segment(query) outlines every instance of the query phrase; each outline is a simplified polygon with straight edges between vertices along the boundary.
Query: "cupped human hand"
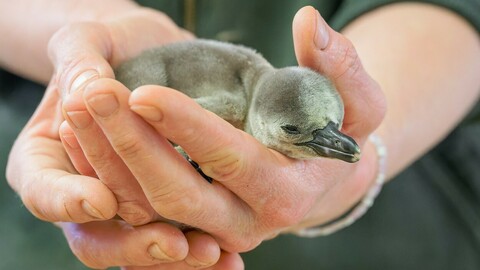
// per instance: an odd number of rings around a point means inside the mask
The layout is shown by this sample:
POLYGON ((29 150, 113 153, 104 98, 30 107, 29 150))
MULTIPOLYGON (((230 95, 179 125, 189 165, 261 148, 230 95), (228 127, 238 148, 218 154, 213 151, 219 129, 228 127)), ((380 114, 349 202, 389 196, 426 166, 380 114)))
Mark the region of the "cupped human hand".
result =
MULTIPOLYGON (((49 43, 49 54, 55 69, 52 83, 56 85, 61 94, 64 103, 74 104, 82 101, 81 94, 85 85, 94 80, 101 78, 114 78, 112 67, 148 48, 186 39, 193 38, 193 35, 174 24, 172 20, 160 12, 144 8, 139 8, 104 21, 74 23, 66 26, 53 35, 49 43)), ((118 215, 132 225, 145 224, 153 220, 156 214, 143 194, 139 185, 123 164, 120 165, 119 159, 113 151, 100 151, 98 146, 105 142, 100 137, 96 140, 84 139, 87 134, 91 134, 98 128, 96 124, 91 122, 89 115, 71 108, 63 117, 69 119, 75 134, 61 137, 62 141, 67 145, 81 147, 83 151, 78 153, 88 162, 75 162, 78 158, 72 157, 74 167, 82 174, 98 178, 112 191, 118 202, 118 215)), ((77 215, 76 211, 71 213, 72 217, 77 215)))
POLYGON ((375 148, 366 142, 368 137, 378 126, 385 112, 385 101, 381 89, 363 68, 351 42, 330 28, 313 8, 307 7, 300 10, 294 20, 293 28, 296 53, 300 64, 317 70, 333 80, 345 102, 345 115, 343 131, 354 138, 363 148, 362 158, 356 165, 328 159, 294 160, 267 148, 246 133, 235 128, 217 116, 203 109, 191 99, 176 90, 158 86, 143 86, 132 92, 118 82, 108 79, 95 80, 87 85, 83 94, 84 104, 76 103, 66 104, 65 110, 92 116, 89 121, 97 124, 99 129, 91 133, 97 136, 103 134, 101 151, 112 152, 119 157, 140 185, 149 203, 160 216, 201 229, 213 236, 224 250, 231 252, 243 252, 255 247, 262 241, 280 233, 326 222, 344 213, 359 201, 375 178, 377 167, 377 158, 375 148), (180 145, 214 181, 211 185, 172 147, 170 141, 180 145))
MULTIPOLYGON (((148 48, 186 39, 192 39, 193 35, 178 27, 167 17, 161 13, 146 8, 106 22, 86 23, 73 24, 62 29, 54 35, 49 44, 49 53, 55 68, 55 74, 52 83, 56 85, 63 98, 63 116, 69 121, 64 121, 59 128, 61 139, 73 165, 80 174, 99 179, 115 196, 118 208, 116 213, 126 222, 125 226, 146 224, 155 220, 155 224, 162 224, 178 233, 180 229, 173 224, 159 223, 160 218, 148 202, 137 181, 116 153, 110 148, 101 147, 109 143, 88 113, 77 107, 83 103, 82 97, 84 86, 90 82, 102 78, 114 78, 112 67, 148 48)), ((183 236, 187 241, 188 251, 184 257, 179 256, 170 258, 162 263, 149 261, 150 266, 144 269, 203 269, 207 267, 213 269, 236 269, 243 268, 243 263, 238 254, 221 251, 218 245, 210 235, 193 230, 183 236), (174 265, 168 261, 177 261, 174 265)), ((134 250, 143 243, 132 239, 116 256, 111 257, 105 252, 96 258, 96 263, 107 266, 118 265, 131 265, 128 269, 145 265, 144 256, 137 254, 132 255, 128 250, 134 250), (125 255, 130 261, 124 260, 125 255)), ((115 246, 117 244, 102 237, 103 233, 87 233, 81 237, 90 245, 70 246, 81 260, 87 263, 89 257, 81 254, 90 254, 92 248, 115 246)), ((180 235, 176 238, 158 233, 168 245, 163 253, 167 253, 184 242, 180 235)), ((105 221, 105 226, 72 225, 63 228, 70 243, 68 229, 88 227, 87 232, 101 231, 106 226, 110 227, 113 221, 105 221)), ((129 237, 127 232, 125 237, 120 230, 110 236, 117 238, 129 237)), ((137 228, 147 227, 152 230, 151 223, 137 228)), ((78 212, 72 212, 70 216, 76 216, 78 212)))
MULTIPOLYGON (((18 138, 11 152, 7 168, 7 178, 10 185, 19 195, 28 210, 40 219, 51 222, 59 222, 73 251, 81 261, 87 265, 98 268, 119 265, 147 266, 153 269, 185 269, 210 267, 215 264, 213 269, 230 264, 234 269, 243 268, 241 259, 237 254, 223 253, 212 237, 198 231, 182 232, 179 228, 168 223, 157 222, 142 226, 130 226, 151 222, 155 213, 147 202, 136 181, 131 181, 130 174, 124 175, 122 171, 115 171, 115 167, 99 166, 103 159, 94 160, 95 169, 87 162, 76 164, 71 162, 64 147, 77 141, 73 134, 60 137, 59 130, 66 128, 62 108, 62 98, 75 100, 75 93, 81 93, 84 84, 91 80, 113 77, 112 66, 117 62, 149 47, 192 37, 192 35, 177 27, 163 14, 146 9, 140 9, 108 21, 77 23, 64 27, 52 38, 49 46, 50 54, 55 67, 55 72, 42 102, 18 138), (111 219, 117 214, 121 215, 127 222, 111 219), (150 248, 155 242, 160 248, 150 248), (99 174, 104 181, 98 181, 99 174)), ((91 157, 90 151, 82 158, 91 157)))
POLYGON ((209 267, 213 265, 233 265, 234 269, 242 269, 242 261, 238 255, 221 252, 217 242, 207 234, 196 231, 191 231, 184 234, 179 228, 168 223, 158 222, 136 227, 119 220, 110 220, 118 210, 118 204, 115 196, 107 186, 97 179, 90 176, 77 174, 64 149, 57 130, 63 121, 61 110, 61 102, 58 90, 50 84, 40 105, 16 141, 10 155, 7 167, 7 178, 11 186, 19 195, 27 209, 40 219, 47 221, 72 221, 77 223, 59 223, 64 232, 72 250, 79 259, 88 266, 99 268, 119 265, 154 266, 158 269, 176 269, 174 268, 161 268, 167 265, 181 269, 195 269, 209 267))

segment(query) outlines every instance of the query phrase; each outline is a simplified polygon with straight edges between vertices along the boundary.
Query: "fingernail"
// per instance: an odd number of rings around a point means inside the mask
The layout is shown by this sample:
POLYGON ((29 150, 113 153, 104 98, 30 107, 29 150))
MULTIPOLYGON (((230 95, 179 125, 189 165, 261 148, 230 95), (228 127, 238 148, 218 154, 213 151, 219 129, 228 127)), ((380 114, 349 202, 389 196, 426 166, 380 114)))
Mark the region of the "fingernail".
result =
POLYGON ((93 97, 88 100, 88 103, 93 110, 96 114, 102 117, 107 117, 111 115, 118 109, 119 105, 119 103, 115 95, 111 94, 101 94, 93 97))
POLYGON ((207 266, 212 264, 213 263, 208 263, 202 262, 198 260, 192 256, 190 255, 191 256, 187 256, 184 261, 190 266, 194 268, 198 268, 207 266))
POLYGON ((93 120, 90 114, 86 111, 72 111, 70 112, 66 112, 69 122, 70 122, 78 129, 83 129, 87 127, 91 124, 93 120))
POLYGON ((316 31, 314 37, 314 42, 316 47, 322 50, 326 48, 328 44, 329 40, 329 34, 327 25, 325 21, 321 16, 319 12, 317 10, 316 23, 317 24, 316 31))
POLYGON ((164 252, 156 242, 148 247, 148 252, 150 255, 156 259, 163 261, 174 261, 174 259, 170 257, 164 252))
POLYGON ((76 138, 74 134, 63 134, 62 136, 63 140, 67 143, 69 147, 73 149, 77 149, 81 147, 80 146, 77 139, 76 138))
POLYGON ((84 211, 89 215, 97 219, 105 219, 101 213, 100 211, 99 211, 95 208, 89 203, 85 200, 82 200, 81 205, 84 211))
POLYGON ((162 118, 162 113, 156 107, 143 105, 133 105, 132 107, 131 105, 131 110, 138 114, 147 120, 154 121, 160 121, 162 118))
POLYGON ((70 92, 69 93, 83 89, 88 83, 94 80, 99 78, 99 73, 95 70, 88 70, 79 74, 72 83, 70 88, 70 92))

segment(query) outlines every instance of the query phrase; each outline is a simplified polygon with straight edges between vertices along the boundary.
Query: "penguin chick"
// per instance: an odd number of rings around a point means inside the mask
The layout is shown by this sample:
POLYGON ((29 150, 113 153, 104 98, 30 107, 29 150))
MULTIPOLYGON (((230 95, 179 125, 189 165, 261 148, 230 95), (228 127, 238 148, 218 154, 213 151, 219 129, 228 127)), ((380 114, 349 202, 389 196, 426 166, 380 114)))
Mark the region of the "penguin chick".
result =
POLYGON ((340 132, 344 115, 343 103, 333 84, 325 77, 309 69, 300 67, 290 67, 275 69, 259 54, 246 47, 222 42, 205 40, 195 40, 175 43, 145 51, 138 56, 120 65, 115 71, 116 78, 132 91, 140 86, 151 84, 166 86, 180 91, 192 98, 204 108, 215 113, 236 127, 244 130, 268 147, 293 158, 306 159, 321 157, 333 158, 349 162, 357 162, 360 157, 360 149, 353 139, 340 132))
POLYGON ((342 100, 331 81, 310 69, 299 67, 289 67, 274 70, 266 74, 259 80, 255 97, 252 101, 247 121, 246 130, 265 145, 294 158, 301 159, 315 158, 319 156, 339 159, 348 162, 355 162, 359 160, 360 154, 360 149, 354 140, 340 131, 343 121, 344 109, 342 100))

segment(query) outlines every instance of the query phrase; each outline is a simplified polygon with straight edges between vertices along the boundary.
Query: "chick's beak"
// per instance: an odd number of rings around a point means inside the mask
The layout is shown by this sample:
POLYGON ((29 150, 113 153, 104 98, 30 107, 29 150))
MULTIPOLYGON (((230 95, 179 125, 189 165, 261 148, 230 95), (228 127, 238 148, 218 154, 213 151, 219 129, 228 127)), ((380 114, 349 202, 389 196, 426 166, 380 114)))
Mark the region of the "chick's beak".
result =
POLYGON ((313 131, 313 139, 310 141, 300 143, 296 143, 296 145, 309 147, 317 154, 322 157, 333 158, 352 163, 357 162, 360 158, 360 149, 357 143, 350 137, 344 134, 339 131, 336 124, 331 122, 324 128, 313 131))

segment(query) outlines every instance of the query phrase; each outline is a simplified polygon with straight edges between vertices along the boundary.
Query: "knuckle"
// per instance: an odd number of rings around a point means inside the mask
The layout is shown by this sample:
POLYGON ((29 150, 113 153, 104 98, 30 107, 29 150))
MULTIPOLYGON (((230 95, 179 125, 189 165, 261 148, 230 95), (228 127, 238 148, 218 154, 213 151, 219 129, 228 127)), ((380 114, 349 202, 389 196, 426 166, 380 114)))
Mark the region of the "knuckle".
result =
POLYGON ((139 205, 135 202, 119 202, 119 208, 118 213, 125 221, 133 226, 137 226, 146 224, 152 221, 155 213, 147 211, 144 207, 139 205))
POLYGON ((128 160, 137 159, 139 158, 142 151, 143 150, 141 142, 132 136, 128 134, 125 134, 120 136, 113 138, 112 144, 116 152, 123 158, 128 160))
POLYGON ((202 212, 201 208, 203 197, 199 189, 192 188, 190 189, 178 191, 179 190, 173 190, 168 187, 161 187, 157 192, 153 191, 150 199, 151 203, 160 215, 170 219, 177 220, 181 222, 187 219, 192 220, 198 219, 202 212))
POLYGON ((248 172, 245 160, 241 158, 241 156, 234 154, 225 153, 225 154, 216 155, 216 158, 210 160, 205 162, 201 162, 200 165, 205 174, 221 181, 228 181, 236 179, 242 179, 246 177, 248 172))
POLYGON ((110 165, 115 156, 115 154, 113 151, 109 151, 109 149, 102 149, 102 147, 96 147, 93 149, 89 149, 91 148, 86 149, 85 154, 85 155, 87 159, 95 170, 101 170, 104 168, 108 168, 110 165), (100 151, 103 150, 105 151, 100 151))
POLYGON ((83 238, 79 235, 68 239, 69 245, 72 252, 83 264, 90 268, 101 269, 109 267, 109 265, 104 264, 99 257, 98 253, 94 252, 93 249, 89 248, 89 243, 83 238))

